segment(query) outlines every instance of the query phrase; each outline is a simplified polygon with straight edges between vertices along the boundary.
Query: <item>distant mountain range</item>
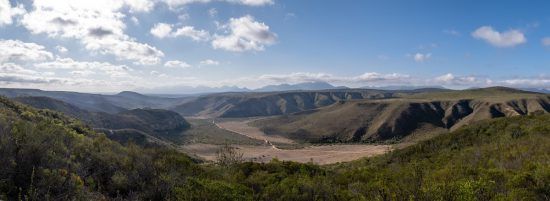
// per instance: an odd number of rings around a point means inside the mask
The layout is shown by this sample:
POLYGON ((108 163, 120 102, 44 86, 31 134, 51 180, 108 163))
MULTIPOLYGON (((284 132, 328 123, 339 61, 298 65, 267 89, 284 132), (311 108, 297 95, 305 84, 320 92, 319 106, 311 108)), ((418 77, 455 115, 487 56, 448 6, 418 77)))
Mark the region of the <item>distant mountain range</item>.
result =
POLYGON ((202 86, 178 86, 166 87, 151 89, 137 89, 136 91, 147 94, 208 94, 214 93, 237 92, 265 92, 282 91, 305 90, 322 90, 327 89, 348 88, 346 87, 336 87, 326 82, 306 82, 302 83, 294 84, 289 84, 269 85, 256 89, 249 89, 245 87, 229 86, 214 87, 202 86))

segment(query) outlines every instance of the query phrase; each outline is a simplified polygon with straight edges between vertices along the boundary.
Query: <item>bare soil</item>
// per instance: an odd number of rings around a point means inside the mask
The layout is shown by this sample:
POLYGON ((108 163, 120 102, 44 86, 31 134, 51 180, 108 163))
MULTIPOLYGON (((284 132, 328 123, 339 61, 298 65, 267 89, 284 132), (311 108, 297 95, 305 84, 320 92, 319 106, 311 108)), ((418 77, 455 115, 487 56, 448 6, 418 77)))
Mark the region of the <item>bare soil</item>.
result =
MULTIPOLYGON (((292 144, 297 143, 292 140, 279 136, 267 135, 257 128, 247 125, 252 120, 214 122, 220 128, 240 134, 248 137, 265 141, 264 145, 231 145, 237 148, 239 152, 243 153, 243 158, 248 161, 263 162, 267 162, 275 158, 286 161, 304 162, 311 162, 319 164, 330 164, 340 162, 345 162, 367 157, 383 154, 393 149, 391 145, 361 145, 341 144, 310 146, 297 149, 281 149, 271 143, 271 142, 292 144)), ((216 158, 216 152, 221 145, 217 145, 200 143, 182 145, 180 149, 189 154, 208 160, 214 161, 216 158)))

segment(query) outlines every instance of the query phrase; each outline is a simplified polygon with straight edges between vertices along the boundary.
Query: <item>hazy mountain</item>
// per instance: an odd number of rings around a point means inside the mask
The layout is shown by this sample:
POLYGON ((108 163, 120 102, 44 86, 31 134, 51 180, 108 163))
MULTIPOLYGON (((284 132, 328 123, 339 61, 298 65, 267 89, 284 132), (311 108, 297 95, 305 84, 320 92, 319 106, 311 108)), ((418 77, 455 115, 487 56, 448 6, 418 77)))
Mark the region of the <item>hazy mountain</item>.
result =
POLYGON ((330 106, 306 112, 286 115, 278 117, 265 119, 255 122, 256 126, 261 127, 265 132, 284 136, 298 140, 317 142, 356 142, 400 139, 416 133, 420 135, 437 132, 445 132, 449 129, 453 130, 462 126, 485 119, 550 112, 550 96, 541 94, 500 87, 458 91, 436 92, 427 92, 415 94, 396 99, 363 100, 340 102, 330 106))
POLYGON ((282 91, 303 90, 319 90, 332 89, 336 88, 336 87, 326 82, 303 82, 305 83, 291 84, 290 84, 268 85, 254 90, 254 91, 263 92, 282 91))
POLYGON ((172 98, 149 96, 144 95, 134 92, 122 92, 118 94, 111 95, 83 93, 62 91, 46 91, 35 89, 22 89, 0 88, 0 95, 6 96, 11 98, 16 97, 34 96, 54 98, 73 105, 79 108, 90 111, 98 112, 117 113, 128 109, 145 108, 165 108, 182 103, 188 98, 172 98))
POLYGON ((200 94, 220 93, 229 92, 245 92, 252 91, 246 88, 242 88, 235 86, 207 87, 209 86, 171 86, 167 87, 162 87, 151 89, 137 89, 135 90, 147 94, 168 94, 179 95, 200 94))
POLYGON ((521 88, 521 90, 529 91, 534 92, 548 94, 550 94, 550 88, 521 88))

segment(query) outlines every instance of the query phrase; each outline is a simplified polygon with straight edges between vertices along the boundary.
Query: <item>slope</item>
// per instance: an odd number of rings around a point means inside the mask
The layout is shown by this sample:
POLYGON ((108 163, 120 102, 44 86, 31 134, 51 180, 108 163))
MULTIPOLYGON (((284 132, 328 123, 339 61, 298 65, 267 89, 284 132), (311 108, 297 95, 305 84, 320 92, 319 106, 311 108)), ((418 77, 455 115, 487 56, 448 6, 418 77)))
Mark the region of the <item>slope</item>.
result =
MULTIPOLYGON (((416 93, 424 92, 424 89, 405 91, 390 91, 359 89, 334 89, 330 90, 308 91, 262 92, 264 93, 227 93, 213 94, 202 96, 171 108, 170 109, 186 116, 221 117, 242 117, 265 116, 287 114, 314 109, 330 105, 343 100, 374 99, 384 99, 393 98, 416 93)), ((430 91, 435 89, 429 89, 430 91)))
POLYGON ((84 110, 65 102, 51 98, 45 97, 16 97, 13 100, 41 109, 48 109, 60 112, 72 117, 76 118, 91 126, 96 130, 106 133, 111 139, 115 139, 122 143, 126 143, 131 140, 139 144, 145 144, 147 139, 152 137, 156 138, 165 139, 177 135, 190 128, 190 124, 182 117, 177 113, 171 111, 159 109, 139 109, 125 110, 116 114, 100 112, 92 112, 84 110))
POLYGON ((375 100, 361 100, 341 102, 321 109, 260 120, 252 123, 267 133, 281 135, 297 140, 313 142, 358 142, 383 141, 401 139, 415 133, 435 133, 446 132, 477 121, 492 118, 550 112, 550 96, 502 88, 489 88, 472 90, 448 92, 435 92, 412 95, 397 99, 375 100))

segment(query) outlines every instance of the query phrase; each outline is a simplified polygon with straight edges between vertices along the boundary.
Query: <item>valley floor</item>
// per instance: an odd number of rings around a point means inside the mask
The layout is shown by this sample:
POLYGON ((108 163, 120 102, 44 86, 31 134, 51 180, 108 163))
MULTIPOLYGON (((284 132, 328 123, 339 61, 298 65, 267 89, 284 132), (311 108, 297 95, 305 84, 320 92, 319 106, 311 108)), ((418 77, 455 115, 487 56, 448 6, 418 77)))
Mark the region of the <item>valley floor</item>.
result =
MULTIPOLYGON (((211 121, 219 128, 251 138, 263 141, 264 145, 241 145, 237 144, 231 145, 237 148, 239 152, 243 154, 243 158, 248 161, 267 162, 275 158, 285 161, 306 162, 312 162, 318 164, 329 164, 350 161, 365 157, 380 155, 385 153, 393 149, 393 145, 366 145, 344 144, 320 145, 305 145, 301 146, 292 140, 283 137, 267 135, 255 127, 249 125, 250 119, 242 120, 225 120, 217 122, 211 121), (298 148, 288 148, 293 146, 298 148)), ((215 160, 217 151, 222 145, 209 144, 203 143, 184 144, 179 148, 184 152, 208 160, 215 160)))

